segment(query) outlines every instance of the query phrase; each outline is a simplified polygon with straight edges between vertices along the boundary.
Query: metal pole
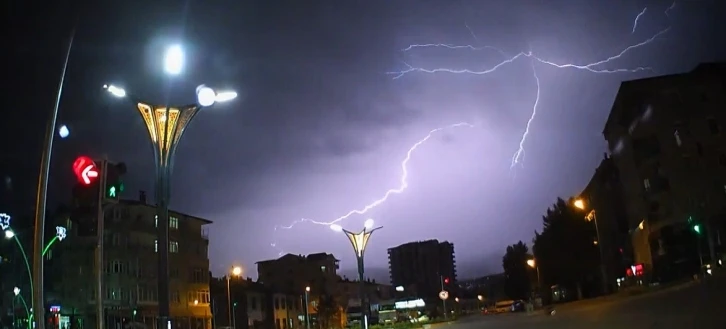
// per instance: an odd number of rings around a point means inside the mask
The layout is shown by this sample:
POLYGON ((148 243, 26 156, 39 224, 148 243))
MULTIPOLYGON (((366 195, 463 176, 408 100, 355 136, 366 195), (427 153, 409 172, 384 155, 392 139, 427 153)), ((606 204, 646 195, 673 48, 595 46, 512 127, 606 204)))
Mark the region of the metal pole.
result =
POLYGON ((309 317, 310 319, 309 310, 308 292, 306 289, 305 294, 305 311, 306 317, 305 315, 306 321, 306 329, 310 329, 310 322, 309 317))
POLYGON ((596 232, 597 243, 599 251, 600 257, 600 266, 602 278, 602 284, 603 294, 607 294, 609 289, 608 288, 609 284, 607 272, 605 264, 605 256, 603 251, 602 242, 599 230, 598 223, 597 215, 594 209, 592 211, 594 223, 595 224, 596 232))
POLYGON ((359 279, 359 289, 361 309, 360 329, 366 329, 367 317, 367 309, 368 309, 366 301, 365 285, 364 276, 364 272, 363 253, 361 252, 357 258, 358 271, 359 279))
POLYGON ((108 167, 108 162, 104 159, 101 164, 101 179, 100 177, 97 198, 97 237, 96 260, 96 302, 97 324, 97 329, 104 329, 105 320, 103 303, 104 295, 103 285, 104 267, 104 238, 105 222, 103 205, 104 189, 106 178, 106 174, 108 167))
POLYGON ((59 106, 62 93, 70 55, 74 39, 75 31, 75 27, 71 33, 58 88, 54 107, 46 129, 45 144, 45 148, 41 160, 35 209, 33 263, 33 284, 34 288, 32 292, 33 297, 32 304, 37 320, 37 329, 45 329, 45 317, 44 313, 45 309, 43 285, 44 268, 42 252, 44 245, 44 237, 48 180, 53 146, 53 141, 59 106))
POLYGON ((232 321, 232 327, 235 328, 236 328, 236 305, 233 306, 232 321))
POLYGON ((158 183, 157 193, 158 197, 157 212, 158 240, 157 244, 158 258, 158 294, 159 316, 159 325, 157 329, 166 329, 170 327, 169 286, 169 268, 168 264, 169 242, 168 201, 169 191, 169 182, 168 177, 170 164, 165 163, 159 163, 158 170, 158 183))
MULTIPOLYGON (((442 299, 443 309, 444 316, 445 320, 449 317, 448 316, 446 308, 446 299, 442 299)), ((440 277, 441 291, 445 291, 444 290, 443 276, 441 274, 440 277)))
POLYGON ((227 275, 227 291, 228 311, 228 324, 232 325, 232 310, 231 303, 230 284, 230 277, 231 276, 227 275))

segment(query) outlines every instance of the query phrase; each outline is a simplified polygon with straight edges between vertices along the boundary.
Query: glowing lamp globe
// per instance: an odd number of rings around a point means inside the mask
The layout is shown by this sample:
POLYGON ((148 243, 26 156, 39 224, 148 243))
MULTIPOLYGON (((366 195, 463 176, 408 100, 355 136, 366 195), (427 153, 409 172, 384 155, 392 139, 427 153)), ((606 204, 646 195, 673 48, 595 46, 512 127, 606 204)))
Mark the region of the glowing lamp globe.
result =
POLYGON ((197 100, 198 104, 204 107, 210 106, 214 104, 216 100, 216 94, 214 90, 204 85, 198 86, 196 91, 197 95, 197 100))

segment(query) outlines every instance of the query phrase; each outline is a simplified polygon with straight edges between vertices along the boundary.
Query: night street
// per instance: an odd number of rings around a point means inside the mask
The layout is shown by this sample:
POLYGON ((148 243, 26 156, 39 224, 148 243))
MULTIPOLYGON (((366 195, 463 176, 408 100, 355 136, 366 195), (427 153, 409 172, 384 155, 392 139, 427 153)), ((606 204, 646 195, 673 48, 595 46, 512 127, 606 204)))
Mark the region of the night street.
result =
POLYGON ((533 315, 517 314, 476 317, 466 319, 459 323, 450 325, 451 329, 488 328, 586 328, 590 329, 661 328, 726 328, 726 313, 723 308, 726 303, 726 277, 722 277, 717 280, 672 288, 648 294, 626 298, 588 301, 557 307, 557 314, 551 317, 540 314, 533 315))

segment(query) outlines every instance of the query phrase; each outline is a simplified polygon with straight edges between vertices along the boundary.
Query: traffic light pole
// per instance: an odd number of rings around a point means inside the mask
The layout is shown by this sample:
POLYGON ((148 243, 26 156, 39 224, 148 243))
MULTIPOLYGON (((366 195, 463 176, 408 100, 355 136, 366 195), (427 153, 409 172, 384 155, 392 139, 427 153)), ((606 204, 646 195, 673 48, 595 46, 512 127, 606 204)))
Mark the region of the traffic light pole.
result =
POLYGON ((103 202, 105 193, 106 179, 108 167, 108 163, 105 159, 101 161, 100 176, 97 198, 97 237, 96 260, 96 302, 97 324, 97 329, 104 329, 105 320, 103 303, 104 297, 103 283, 104 271, 104 235, 105 225, 104 206, 103 202))

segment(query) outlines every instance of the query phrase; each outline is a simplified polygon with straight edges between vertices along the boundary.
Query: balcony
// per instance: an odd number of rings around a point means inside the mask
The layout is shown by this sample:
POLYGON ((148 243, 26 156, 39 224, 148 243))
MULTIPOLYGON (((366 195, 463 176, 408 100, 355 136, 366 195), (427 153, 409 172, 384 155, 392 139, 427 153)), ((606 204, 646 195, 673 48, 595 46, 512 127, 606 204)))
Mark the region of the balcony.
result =
POLYGON ((209 239, 209 230, 207 229, 202 229, 201 232, 201 238, 208 241, 209 239))

